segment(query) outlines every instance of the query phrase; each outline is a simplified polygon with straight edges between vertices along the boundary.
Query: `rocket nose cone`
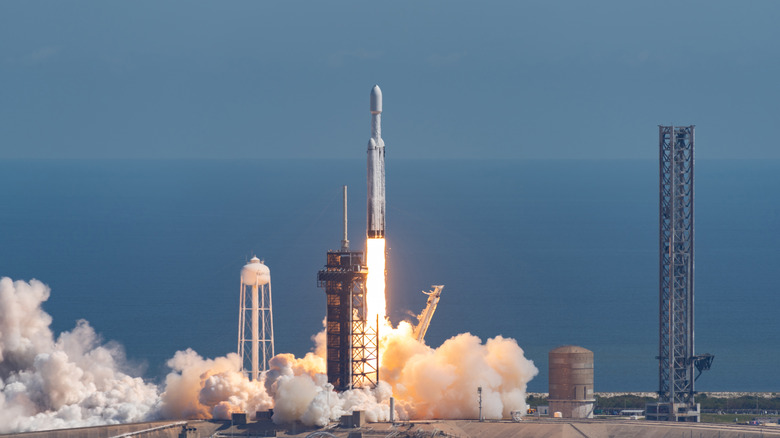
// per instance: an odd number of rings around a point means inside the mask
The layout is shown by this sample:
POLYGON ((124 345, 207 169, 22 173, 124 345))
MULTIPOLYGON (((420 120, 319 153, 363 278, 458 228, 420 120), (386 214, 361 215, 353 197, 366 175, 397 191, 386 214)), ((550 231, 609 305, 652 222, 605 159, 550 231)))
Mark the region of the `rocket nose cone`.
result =
POLYGON ((370 111, 373 113, 382 113, 382 94, 381 90, 377 84, 371 89, 370 100, 370 111))

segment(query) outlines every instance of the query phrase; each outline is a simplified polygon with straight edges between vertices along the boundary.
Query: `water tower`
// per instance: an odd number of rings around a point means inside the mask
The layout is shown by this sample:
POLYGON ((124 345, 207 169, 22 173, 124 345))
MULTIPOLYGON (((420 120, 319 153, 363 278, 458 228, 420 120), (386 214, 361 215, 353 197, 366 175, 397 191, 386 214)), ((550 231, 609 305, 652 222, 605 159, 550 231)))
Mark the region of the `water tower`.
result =
POLYGON ((268 370, 268 362, 274 355, 274 346, 272 304, 270 270, 258 257, 254 257, 241 270, 240 304, 239 315, 238 353, 242 360, 242 372, 254 381, 258 380, 259 372, 268 370))
POLYGON ((592 418, 595 404, 594 391, 594 357, 593 352, 582 347, 569 345, 554 349, 549 352, 549 394, 548 398, 550 413, 560 412, 563 418, 592 418))

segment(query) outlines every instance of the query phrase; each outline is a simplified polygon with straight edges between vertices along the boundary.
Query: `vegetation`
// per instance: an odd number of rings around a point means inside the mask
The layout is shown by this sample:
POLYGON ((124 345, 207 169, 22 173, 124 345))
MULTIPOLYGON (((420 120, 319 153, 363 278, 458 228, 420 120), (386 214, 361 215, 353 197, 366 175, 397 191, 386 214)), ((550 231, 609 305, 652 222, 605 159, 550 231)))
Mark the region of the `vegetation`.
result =
POLYGON ((701 413, 701 422, 706 423, 739 423, 743 424, 756 418, 756 415, 752 414, 721 414, 701 413))
POLYGON ((624 395, 612 397, 603 397, 596 395, 596 409, 644 409, 647 403, 652 403, 658 400, 654 397, 642 397, 634 395, 624 395))
POLYGON ((752 396, 744 396, 733 398, 724 398, 708 397, 704 394, 700 394, 696 396, 696 401, 701 404, 701 410, 727 411, 746 410, 780 411, 780 396, 776 396, 772 398, 767 398, 752 396))
POLYGON ((532 407, 543 406, 548 405, 548 402, 546 397, 537 397, 530 395, 529 394, 526 401, 528 405, 532 407))
MULTIPOLYGON (((775 394, 770 398, 760 397, 752 395, 745 395, 731 398, 709 397, 705 394, 698 394, 695 401, 700 403, 702 411, 731 413, 738 412, 746 414, 750 411, 780 412, 780 394, 775 394)), ((595 406, 597 410, 608 409, 644 409, 647 403, 652 403, 658 400, 654 397, 642 397, 635 395, 624 395, 612 397, 604 397, 595 395, 596 402, 595 406)), ((531 407, 548 405, 547 398, 528 395, 527 402, 531 407)), ((738 415, 738 423, 743 421, 738 415)), ((730 419, 733 423, 733 414, 730 419)))

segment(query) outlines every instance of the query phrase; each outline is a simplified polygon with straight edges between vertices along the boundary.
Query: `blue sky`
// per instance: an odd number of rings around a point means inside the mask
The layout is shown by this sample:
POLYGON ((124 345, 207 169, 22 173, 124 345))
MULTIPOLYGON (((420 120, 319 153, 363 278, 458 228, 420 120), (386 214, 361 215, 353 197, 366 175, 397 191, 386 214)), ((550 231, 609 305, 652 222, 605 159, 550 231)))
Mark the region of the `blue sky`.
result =
POLYGON ((733 2, 517 1, 506 2, 414 1, 385 2, 147 1, 17 1, 0 1, 0 158, 343 158, 363 156, 369 133, 368 93, 377 82, 384 91, 383 133, 389 157, 407 159, 449 157, 475 159, 543 158, 650 159, 657 157, 657 124, 696 124, 697 158, 780 159, 780 1, 733 2))

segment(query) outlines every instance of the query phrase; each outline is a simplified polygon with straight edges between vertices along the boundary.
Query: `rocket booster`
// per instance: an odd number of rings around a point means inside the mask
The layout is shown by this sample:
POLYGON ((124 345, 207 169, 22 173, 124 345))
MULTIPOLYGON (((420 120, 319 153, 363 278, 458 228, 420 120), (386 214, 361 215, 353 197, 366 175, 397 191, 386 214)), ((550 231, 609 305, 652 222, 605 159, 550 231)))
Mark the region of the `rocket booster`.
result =
POLYGON ((385 232, 385 146, 381 134, 382 92, 376 84, 371 90, 370 99, 371 125, 371 137, 368 142, 367 159, 367 238, 385 238, 385 232))

